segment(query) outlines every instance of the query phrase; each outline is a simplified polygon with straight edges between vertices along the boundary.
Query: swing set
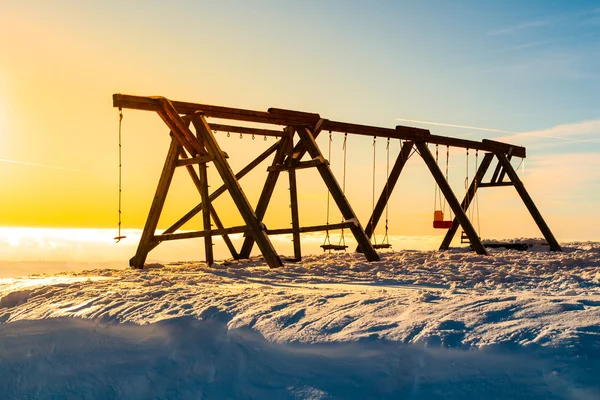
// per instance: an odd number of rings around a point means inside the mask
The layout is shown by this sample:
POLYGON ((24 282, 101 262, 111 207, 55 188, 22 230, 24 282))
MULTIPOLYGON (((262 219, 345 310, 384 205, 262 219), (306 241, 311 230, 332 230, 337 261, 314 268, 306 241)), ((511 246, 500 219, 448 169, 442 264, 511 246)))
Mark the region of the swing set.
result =
MULTIPOLYGON (((526 158, 525 148, 491 140, 477 141, 434 135, 425 129, 402 126, 384 128, 323 119, 319 114, 274 108, 266 112, 169 100, 163 97, 148 97, 114 94, 113 102, 114 107, 156 112, 170 131, 171 143, 136 253, 130 261, 132 267, 143 268, 148 253, 164 241, 204 237, 206 261, 209 265, 214 264, 212 236, 221 236, 234 259, 248 259, 255 243, 270 267, 275 268, 284 265, 270 239, 271 235, 291 234, 294 250, 293 262, 302 258, 300 238, 301 233, 325 232, 325 239, 321 247, 326 251, 347 251, 346 230, 350 232, 358 244, 356 251, 362 252, 368 261, 379 261, 378 249, 389 249, 389 200, 400 174, 409 158, 414 154, 420 155, 436 182, 433 228, 448 230, 439 250, 447 250, 459 227, 463 230, 461 236, 479 254, 488 254, 471 221, 475 215, 479 226, 477 190, 484 187, 514 186, 553 251, 562 251, 510 162, 513 157, 526 158), (347 143, 350 135, 372 137, 373 157, 372 182, 372 213, 364 229, 346 197, 347 143), (327 188, 326 221, 325 225, 301 226, 298 207, 296 171, 315 167, 327 188), (173 175, 180 166, 186 169, 202 200, 161 234, 155 234, 173 175), (277 141, 235 174, 215 135, 215 131, 251 136, 275 137, 277 141), (263 221, 281 171, 288 172, 291 216, 291 228, 267 228, 263 221), (460 204, 448 182, 450 146, 467 150, 467 176, 465 180, 466 195, 460 204), (252 207, 239 183, 241 179, 274 154, 271 165, 266 168, 267 176, 257 204, 252 207), (212 202, 225 192, 230 194, 244 222, 242 226, 224 227, 212 202), (376 202, 376 147, 378 138, 386 138, 386 181, 383 189, 376 202), (343 133, 343 171, 341 185, 330 169, 333 132, 343 133), (279 130, 209 123, 210 118, 280 126, 279 130), (224 184, 209 194, 207 166, 210 162, 214 166, 224 184), (181 228, 198 213, 202 213, 203 230, 180 232, 181 228), (322 131, 329 131, 327 160, 315 140, 322 131), (390 142, 397 139, 400 143, 400 152, 390 169, 390 142), (331 199, 339 209, 342 219, 340 223, 330 223, 331 199), (385 232, 381 242, 376 240, 375 229, 385 213, 385 232), (469 181, 469 150, 475 150, 475 176, 469 181), (244 233, 243 243, 239 252, 228 235, 244 233), (439 146, 446 146, 445 173, 440 169, 439 146), (490 181, 482 182, 494 158, 498 162, 490 181), (330 231, 341 230, 339 243, 332 243, 330 231), (479 152, 485 152, 482 162, 478 162, 479 152), (429 145, 435 145, 435 157, 430 150, 429 145), (474 200, 475 210, 468 208, 474 200), (445 220, 446 210, 450 218, 445 220)), ((121 187, 119 182, 119 232, 115 240, 122 240, 120 199, 121 187)))

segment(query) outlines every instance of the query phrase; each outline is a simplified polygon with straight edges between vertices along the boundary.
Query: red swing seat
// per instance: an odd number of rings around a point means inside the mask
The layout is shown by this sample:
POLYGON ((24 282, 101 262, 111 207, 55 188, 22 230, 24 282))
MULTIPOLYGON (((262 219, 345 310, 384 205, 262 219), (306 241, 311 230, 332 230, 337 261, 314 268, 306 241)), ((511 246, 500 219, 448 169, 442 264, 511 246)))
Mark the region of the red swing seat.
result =
POLYGON ((434 213, 433 228, 438 229, 448 229, 452 228, 453 224, 453 220, 444 220, 444 213, 440 210, 435 210, 434 213))

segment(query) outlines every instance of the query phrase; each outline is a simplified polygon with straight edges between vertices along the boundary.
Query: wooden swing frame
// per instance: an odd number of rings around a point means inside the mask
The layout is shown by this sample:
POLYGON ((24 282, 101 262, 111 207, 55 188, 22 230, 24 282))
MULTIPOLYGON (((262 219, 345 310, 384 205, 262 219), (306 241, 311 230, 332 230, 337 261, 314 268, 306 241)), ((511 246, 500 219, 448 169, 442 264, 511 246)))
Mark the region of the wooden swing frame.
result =
POLYGON ((400 125, 393 129, 354 124, 323 119, 319 114, 273 108, 265 112, 168 100, 163 97, 149 97, 115 94, 113 98, 113 107, 152 111, 158 114, 170 130, 171 142, 157 188, 135 256, 129 261, 132 267, 143 268, 148 253, 163 241, 203 237, 205 242, 206 262, 210 265, 214 263, 212 236, 222 236, 234 259, 248 258, 256 242, 269 267, 275 268, 283 265, 270 240, 270 235, 293 234, 294 260, 301 260, 300 234, 346 228, 351 231, 358 244, 357 250, 363 253, 368 261, 379 261, 379 256, 370 240, 406 162, 413 149, 422 157, 455 215, 453 227, 448 230, 440 249, 447 249, 459 225, 468 236, 474 250, 481 255, 487 253, 465 212, 476 190, 481 187, 514 186, 552 249, 560 252, 560 247, 510 163, 510 158, 527 156, 524 147, 488 140, 476 141, 433 135, 428 130, 400 125), (357 135, 405 140, 365 229, 364 230, 315 140, 323 130, 357 135), (344 218, 342 223, 301 227, 299 220, 296 175, 296 169, 316 168, 344 218), (463 202, 459 203, 428 147, 428 143, 481 150, 486 153, 463 202), (201 196, 201 202, 160 234, 155 234, 174 172, 179 167, 185 167, 201 196), (277 137, 277 141, 238 172, 234 174, 213 133, 215 130, 244 134, 277 137), (287 171, 289 176, 291 215, 291 228, 269 229, 262 223, 279 176, 282 171, 287 171), (267 177, 256 207, 252 207, 239 183, 240 179, 275 153, 271 166, 267 168, 267 177), (225 192, 230 194, 246 225, 225 228, 212 204, 215 199, 225 192), (208 118, 276 125, 284 128, 279 130, 209 123, 208 118), (223 182, 222 186, 209 194, 206 169, 209 162, 213 163, 223 182), (204 230, 191 232, 176 232, 201 211, 204 230), (499 162, 490 183, 480 182, 495 156, 499 162), (236 250, 228 235, 242 232, 245 236, 240 252, 236 250), (310 160, 302 161, 305 155, 309 156, 310 160), (506 175, 510 182, 503 182, 506 175), (295 146, 294 137, 299 139, 295 146))

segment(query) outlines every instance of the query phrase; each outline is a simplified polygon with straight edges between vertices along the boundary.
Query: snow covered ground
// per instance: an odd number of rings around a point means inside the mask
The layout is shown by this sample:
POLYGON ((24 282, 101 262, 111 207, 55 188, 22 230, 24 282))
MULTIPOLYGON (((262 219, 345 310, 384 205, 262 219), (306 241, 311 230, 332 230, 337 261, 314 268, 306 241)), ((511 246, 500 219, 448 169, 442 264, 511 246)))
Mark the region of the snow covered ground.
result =
POLYGON ((363 398, 460 399, 469 398, 600 399, 600 243, 569 243, 563 253, 550 253, 545 246, 535 246, 527 251, 493 250, 488 258, 459 248, 448 252, 402 250, 382 254, 382 262, 366 263, 362 255, 353 253, 306 256, 302 263, 288 263, 284 269, 270 270, 261 259, 223 262, 212 269, 201 263, 186 262, 156 265, 144 271, 96 269, 80 273, 0 279, 0 393, 7 398, 191 398, 363 398))

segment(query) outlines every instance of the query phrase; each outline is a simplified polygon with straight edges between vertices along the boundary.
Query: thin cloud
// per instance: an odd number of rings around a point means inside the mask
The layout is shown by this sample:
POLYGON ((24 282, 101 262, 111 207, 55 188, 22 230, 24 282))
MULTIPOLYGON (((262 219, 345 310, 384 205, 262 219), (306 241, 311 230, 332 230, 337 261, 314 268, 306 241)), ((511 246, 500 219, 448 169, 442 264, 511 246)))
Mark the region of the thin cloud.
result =
POLYGON ((439 122, 423 121, 406 119, 400 118, 396 118, 397 121, 416 123, 431 125, 450 127, 466 129, 485 131, 493 132, 504 133, 516 134, 516 132, 509 131, 491 128, 478 127, 461 125, 451 124, 439 122))
POLYGON ((488 35, 492 36, 503 35, 508 35, 513 34, 526 29, 535 28, 546 26, 553 22, 555 19, 539 19, 541 20, 536 20, 524 22, 523 23, 495 30, 488 32, 488 35))
POLYGON ((513 135, 498 138, 498 140, 508 140, 523 137, 538 137, 556 139, 567 141, 570 143, 578 143, 597 142, 598 138, 575 138, 572 136, 581 136, 596 135, 600 133, 600 119, 558 125, 546 129, 540 130, 517 133, 513 135))
POLYGON ((1 159, 0 157, 0 162, 1 162, 24 165, 31 166, 46 168, 51 169, 69 171, 80 172, 84 172, 83 170, 71 168, 56 166, 41 164, 26 162, 13 160, 5 159, 1 159))

